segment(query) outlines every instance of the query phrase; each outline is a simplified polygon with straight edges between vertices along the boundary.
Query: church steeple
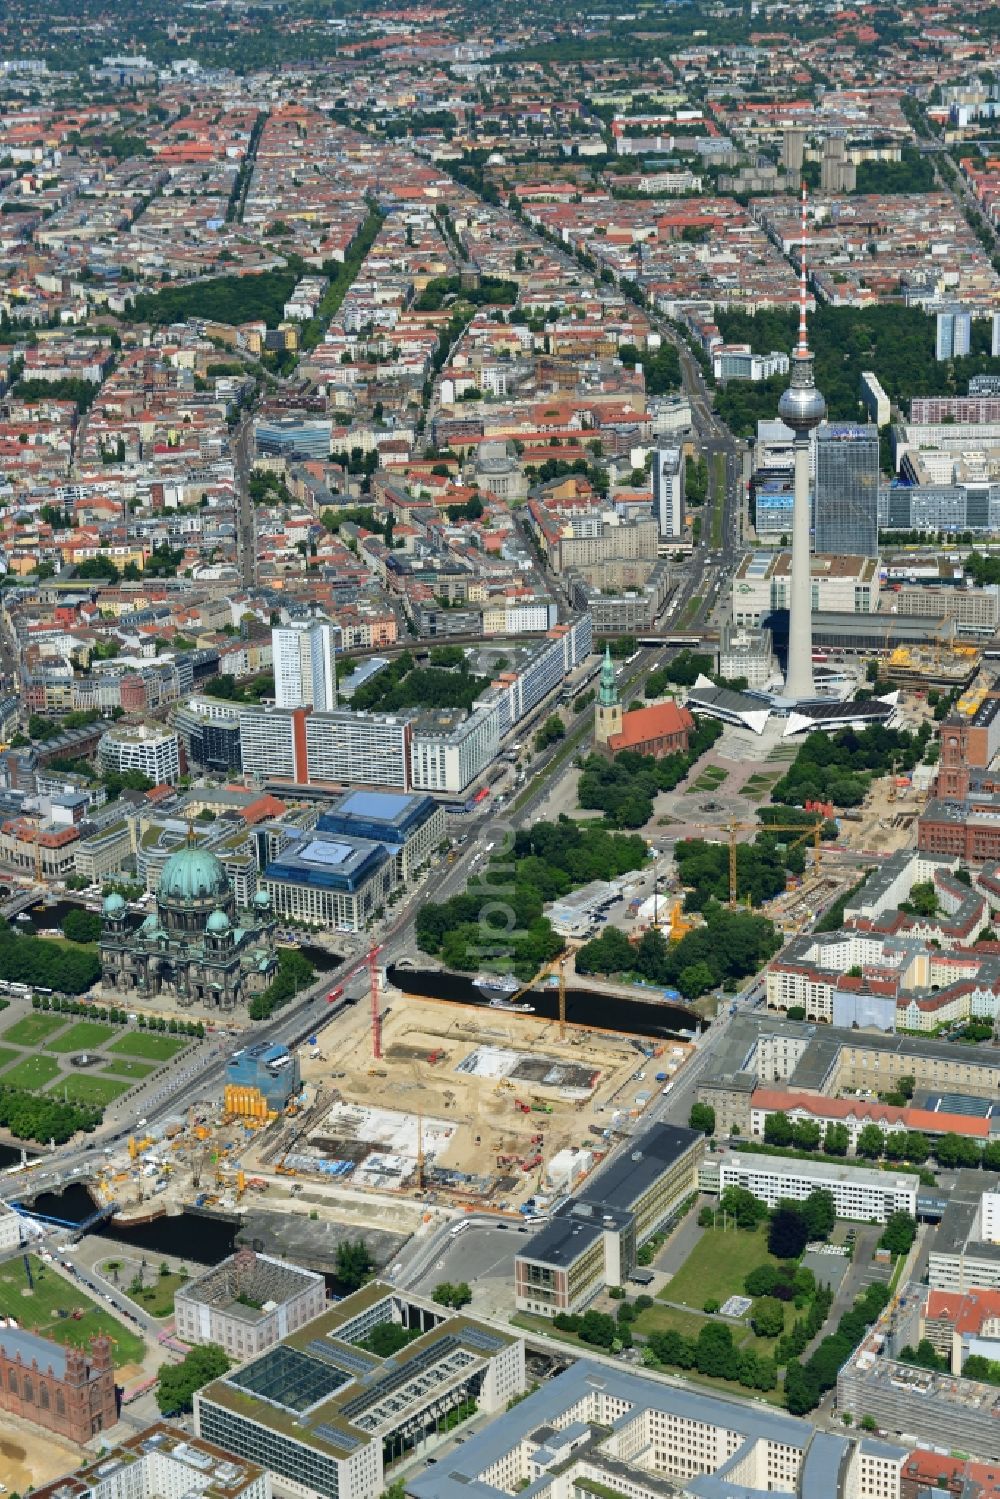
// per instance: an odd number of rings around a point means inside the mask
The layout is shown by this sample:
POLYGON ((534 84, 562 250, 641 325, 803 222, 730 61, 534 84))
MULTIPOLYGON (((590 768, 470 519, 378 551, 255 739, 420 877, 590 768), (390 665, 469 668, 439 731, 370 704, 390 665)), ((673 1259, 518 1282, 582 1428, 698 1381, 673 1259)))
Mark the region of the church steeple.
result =
POLYGON ((609 645, 606 644, 605 656, 600 675, 599 704, 604 707, 613 707, 619 703, 619 698, 614 666, 611 658, 609 645))
POLYGON ((607 747, 612 737, 621 733, 623 726, 623 712, 620 701, 614 666, 607 644, 602 667, 595 720, 595 742, 597 746, 607 747))

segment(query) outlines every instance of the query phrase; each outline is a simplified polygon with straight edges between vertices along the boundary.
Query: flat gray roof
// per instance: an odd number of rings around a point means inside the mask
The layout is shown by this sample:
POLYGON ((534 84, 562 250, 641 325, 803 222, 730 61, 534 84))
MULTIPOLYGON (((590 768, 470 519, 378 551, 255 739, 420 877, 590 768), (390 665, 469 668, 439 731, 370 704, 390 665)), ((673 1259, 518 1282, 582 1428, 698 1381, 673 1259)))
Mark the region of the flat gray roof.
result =
MULTIPOLYGON (((405 1493, 415 1499, 495 1499, 501 1491, 481 1476, 523 1440, 537 1440, 561 1416, 597 1391, 628 1404, 635 1411, 651 1409, 724 1428, 750 1441, 765 1439, 806 1452, 819 1435, 808 1421, 764 1408, 757 1402, 725 1400, 702 1389, 686 1388, 588 1360, 580 1360, 488 1425, 422 1475, 406 1480, 405 1493)), ((810 1488, 802 1490, 803 1499, 835 1499, 841 1461, 850 1443, 848 1438, 828 1435, 809 1470, 810 1488)), ((722 1477, 724 1466, 718 1472, 685 1481, 682 1486, 712 1499, 743 1493, 743 1487, 722 1477)))

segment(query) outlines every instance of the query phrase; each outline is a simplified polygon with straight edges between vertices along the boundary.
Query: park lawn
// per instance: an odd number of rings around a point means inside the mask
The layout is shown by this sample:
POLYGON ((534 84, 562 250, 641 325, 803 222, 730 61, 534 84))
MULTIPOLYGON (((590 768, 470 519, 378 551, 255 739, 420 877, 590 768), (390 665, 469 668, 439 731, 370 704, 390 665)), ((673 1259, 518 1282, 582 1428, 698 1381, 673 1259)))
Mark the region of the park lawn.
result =
POLYGON ((708 766, 699 775, 696 780, 686 788, 686 794, 692 794, 715 791, 728 779, 729 772, 719 766, 708 766))
POLYGON ((3 1082, 11 1086, 31 1091, 38 1090, 58 1076, 60 1071, 59 1063, 55 1059, 45 1056, 27 1056, 3 1074, 3 1082))
POLYGON ((24 1017, 3 1032, 3 1040, 16 1045, 33 1047, 43 1042, 67 1023, 63 1016, 43 1013, 34 1013, 24 1017))
POLYGON ((141 1062, 123 1057, 110 1059, 100 1070, 102 1075, 121 1076, 136 1079, 140 1079, 147 1076, 156 1069, 156 1064, 151 1062, 141 1062))
POLYGON ((706 1229, 688 1259, 659 1294, 662 1299, 701 1310, 707 1298, 714 1297, 721 1305, 731 1295, 744 1293, 743 1281, 750 1270, 763 1263, 779 1263, 767 1250, 767 1232, 766 1225, 752 1232, 730 1228, 706 1229))
POLYGON ((23 1056, 23 1052, 18 1049, 10 1047, 0 1047, 0 1069, 4 1068, 11 1062, 23 1056))
POLYGON ((140 1031, 130 1031, 111 1044, 108 1051, 156 1061, 164 1061, 173 1057, 189 1043, 190 1038, 159 1034, 155 1035, 140 1031))
POLYGON ((62 1098, 69 1102, 100 1107, 104 1107, 130 1088, 131 1084, 127 1079, 117 1079, 81 1073, 65 1076, 49 1091, 51 1095, 62 1098))
POLYGON ((174 1298, 176 1293, 189 1277, 173 1274, 164 1276, 154 1273, 149 1283, 140 1291, 134 1291, 127 1285, 120 1286, 124 1293, 151 1316, 159 1318, 169 1317, 174 1312, 174 1298))
MULTIPOLYGON (((646 1336, 658 1332, 675 1331, 690 1339, 696 1338, 705 1324, 711 1321, 719 1321, 731 1329, 734 1341, 739 1347, 751 1349, 761 1356, 772 1357, 778 1338, 759 1338, 753 1333, 749 1315, 742 1319, 718 1318, 686 1311, 658 1302, 640 1313, 632 1323, 633 1333, 646 1336)), ((796 1314, 792 1302, 785 1305, 785 1326, 788 1327, 796 1314)))
POLYGON ((27 1295, 27 1279, 22 1256, 0 1263, 0 1315, 14 1318, 20 1326, 62 1343, 88 1347, 91 1338, 103 1332, 113 1339, 115 1366, 142 1362, 145 1350, 144 1341, 125 1327, 114 1317, 98 1308, 95 1302, 80 1288, 31 1254, 28 1259, 35 1288, 27 1295), (72 1315, 77 1311, 83 1314, 77 1319, 72 1315))
POLYGON ((114 1035, 114 1027, 97 1022, 83 1020, 73 1024, 64 1032, 46 1044, 45 1049, 57 1053, 70 1053, 78 1051, 93 1050, 99 1047, 114 1035))

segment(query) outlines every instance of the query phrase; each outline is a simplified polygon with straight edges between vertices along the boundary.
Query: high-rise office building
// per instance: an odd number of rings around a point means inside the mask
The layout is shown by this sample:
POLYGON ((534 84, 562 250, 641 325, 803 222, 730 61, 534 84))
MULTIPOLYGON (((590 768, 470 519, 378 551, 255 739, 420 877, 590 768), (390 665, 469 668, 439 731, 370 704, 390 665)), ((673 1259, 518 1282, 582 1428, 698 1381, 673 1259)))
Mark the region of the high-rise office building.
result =
POLYGON ((330 711, 336 707, 336 668, 333 626, 328 622, 315 620, 273 628, 272 645, 276 705, 281 708, 312 707, 318 711, 330 711))
POLYGON ((1000 312, 993 312, 992 317, 991 344, 991 357, 995 358, 1000 357, 1000 312))
POLYGON ((653 492, 653 514, 657 520, 660 538, 675 540, 682 538, 684 525, 684 459, 681 449, 674 447, 667 447, 654 450, 652 474, 653 492))
POLYGON ((873 424, 833 423, 819 427, 816 433, 816 476, 814 494, 814 549, 817 554, 876 557, 878 553, 879 440, 877 427, 873 424))
POLYGON ((955 304, 936 313, 936 360, 943 361, 966 355, 970 352, 971 342, 971 312, 955 304))

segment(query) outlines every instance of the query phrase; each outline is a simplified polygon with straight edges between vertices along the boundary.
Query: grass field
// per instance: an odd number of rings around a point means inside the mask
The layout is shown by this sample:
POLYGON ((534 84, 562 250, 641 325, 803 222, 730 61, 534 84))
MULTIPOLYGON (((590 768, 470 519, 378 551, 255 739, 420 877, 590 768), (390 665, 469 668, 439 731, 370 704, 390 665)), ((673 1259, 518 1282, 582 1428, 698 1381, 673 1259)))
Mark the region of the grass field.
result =
POLYGON ((142 1339, 100 1309, 82 1290, 33 1256, 28 1257, 35 1289, 29 1293, 22 1257, 0 1263, 0 1315, 13 1317, 19 1325, 62 1343, 87 1347, 91 1338, 100 1333, 107 1333, 114 1342, 114 1359, 116 1366, 140 1362, 145 1346, 142 1339), (78 1319, 73 1316, 76 1311, 83 1313, 78 1319))
POLYGON ((140 1079, 148 1075, 155 1070, 156 1064, 151 1062, 142 1062, 123 1057, 119 1057, 111 1060, 101 1068, 102 1075, 119 1076, 130 1078, 134 1080, 140 1079))
POLYGON ((40 1089, 58 1075, 60 1070, 58 1062, 54 1058, 43 1056, 28 1056, 4 1073, 3 1080, 6 1084, 28 1090, 40 1089))
POLYGON ((63 1076, 55 1086, 49 1090, 52 1095, 76 1103, 103 1107, 127 1090, 132 1084, 127 1080, 82 1073, 63 1076))
POLYGON ((70 1026, 67 1030, 46 1044, 46 1050, 58 1053, 70 1053, 87 1050, 95 1050, 114 1035, 114 1027, 92 1021, 78 1021, 70 1026))
POLYGON ((664 1299, 700 1310, 708 1298, 713 1297, 722 1303, 732 1294, 743 1294, 743 1282, 748 1271, 763 1263, 778 1263, 767 1250, 766 1226, 752 1233, 735 1229, 707 1229, 686 1262, 667 1284, 661 1294, 664 1299))
POLYGON ((188 1278, 177 1274, 162 1276, 154 1272, 147 1277, 147 1282, 142 1291, 133 1291, 123 1280, 120 1287, 136 1304, 140 1306, 152 1317, 165 1318, 173 1314, 175 1294, 188 1278))
POLYGON ((728 778, 729 772, 718 766, 710 765, 701 772, 695 781, 688 786, 686 794, 716 791, 728 778))
POLYGON ((40 1044, 66 1024, 66 1020, 60 1015, 34 1013, 24 1017, 6 1030, 3 1034, 3 1039, 13 1044, 32 1047, 40 1044))
POLYGON ((4 1068, 11 1062, 22 1056, 24 1054, 15 1048, 4 1047, 0 1047, 0 1069, 4 1068))
POLYGON ((188 1044, 190 1038, 165 1035, 154 1035, 138 1031, 130 1031, 112 1043, 108 1050, 113 1053, 149 1059, 155 1061, 165 1061, 174 1056, 188 1044))
MULTIPOLYGON (((684 1311, 672 1306, 665 1305, 658 1301, 655 1305, 641 1312, 633 1324, 634 1331, 646 1335, 656 1332, 675 1331, 691 1339, 696 1338, 705 1324, 716 1319, 711 1316, 684 1311)), ((777 1339, 761 1339, 754 1334, 748 1316, 739 1322, 723 1319, 731 1329, 735 1343, 739 1346, 751 1348, 763 1356, 771 1356, 777 1339)), ((790 1302, 786 1307, 786 1326, 790 1326, 789 1310, 793 1319, 796 1314, 790 1302)))

